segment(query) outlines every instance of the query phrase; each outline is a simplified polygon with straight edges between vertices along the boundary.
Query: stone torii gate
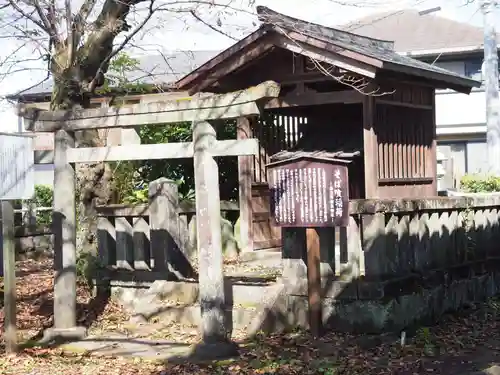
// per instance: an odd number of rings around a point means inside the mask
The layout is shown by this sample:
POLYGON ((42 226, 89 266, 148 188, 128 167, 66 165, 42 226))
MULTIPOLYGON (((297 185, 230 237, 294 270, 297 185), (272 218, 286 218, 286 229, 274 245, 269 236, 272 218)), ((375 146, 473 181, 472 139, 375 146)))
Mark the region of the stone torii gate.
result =
POLYGON ((85 328, 76 326, 76 240, 75 163, 122 161, 130 160, 194 158, 197 228, 197 241, 199 260, 199 277, 203 343, 208 345, 217 344, 219 353, 221 343, 229 343, 225 318, 225 302, 223 276, 220 221, 220 205, 218 167, 213 156, 238 156, 243 157, 258 154, 258 140, 248 139, 216 141, 216 132, 208 120, 239 118, 243 119, 261 114, 257 102, 262 99, 278 97, 280 89, 277 83, 269 81, 248 89, 226 94, 184 98, 179 100, 133 105, 127 107, 48 112, 29 108, 19 109, 29 131, 55 133, 54 164, 54 201, 53 214, 54 248, 57 260, 54 287, 54 327, 45 332, 48 339, 76 339, 86 335, 85 328), (132 128, 136 126, 184 122, 193 122, 193 142, 165 144, 129 145, 89 148, 75 148, 74 132, 93 129, 132 128))

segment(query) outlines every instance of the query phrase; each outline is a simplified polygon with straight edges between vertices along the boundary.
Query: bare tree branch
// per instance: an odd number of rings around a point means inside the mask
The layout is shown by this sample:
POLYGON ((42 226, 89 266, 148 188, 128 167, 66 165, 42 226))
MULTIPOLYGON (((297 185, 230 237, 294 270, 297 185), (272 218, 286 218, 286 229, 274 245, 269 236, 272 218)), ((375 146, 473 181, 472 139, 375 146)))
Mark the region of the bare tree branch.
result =
POLYGON ((67 40, 66 44, 67 48, 67 67, 70 67, 73 63, 74 56, 76 52, 76 47, 77 49, 75 38, 76 37, 75 32, 73 25, 73 19, 71 9, 71 0, 65 0, 66 27, 67 31, 67 40))
MULTIPOLYGON (((134 40, 162 26, 151 24, 154 15, 158 15, 158 19, 180 20, 190 26, 187 21, 198 23, 232 40, 237 40, 234 33, 243 31, 242 25, 231 23, 236 14, 256 16, 250 8, 253 4, 253 0, 241 0, 241 7, 237 0, 101 0, 83 0, 76 13, 72 12, 70 0, 61 1, 61 6, 57 6, 56 0, 2 0, 6 3, 0 6, 2 13, 12 8, 12 14, 1 20, 0 28, 5 27, 11 30, 4 35, 0 35, 0 40, 4 40, 12 36, 16 41, 27 41, 25 49, 33 47, 33 53, 48 60, 50 73, 55 81, 55 96, 61 91, 60 96, 55 99, 54 103, 67 100, 66 106, 72 107, 71 101, 81 101, 76 97, 89 96, 102 84, 110 62, 121 51, 132 46, 134 40), (100 8, 94 13, 98 3, 100 8), (148 24, 154 25, 149 29, 148 24)), ((315 70, 319 71, 337 81, 365 94, 378 95, 368 89, 368 80, 350 73, 327 68, 324 64, 311 60, 315 70)), ((3 62, 5 72, 22 71, 27 67, 26 60, 13 58, 3 62)), ((381 0, 362 0, 356 4, 349 0, 330 0, 334 3, 347 6, 365 6, 381 3, 381 0)))
POLYGON ((26 12, 18 6, 15 0, 8 0, 9 3, 11 7, 15 9, 18 13, 28 20, 32 22, 48 34, 51 35, 51 33, 50 28, 48 28, 31 14, 26 12))
POLYGON ((236 41, 238 41, 238 38, 236 38, 226 33, 222 30, 211 25, 205 21, 199 16, 196 14, 195 10, 191 10, 190 12, 193 17, 198 21, 208 27, 214 31, 223 35, 227 37, 236 41))
POLYGON ((52 38, 57 42, 59 42, 58 31, 57 31, 55 23, 50 22, 49 18, 47 16, 43 11, 40 5, 39 0, 33 0, 33 3, 36 11, 39 16, 42 23, 43 23, 44 29, 49 35, 52 38))

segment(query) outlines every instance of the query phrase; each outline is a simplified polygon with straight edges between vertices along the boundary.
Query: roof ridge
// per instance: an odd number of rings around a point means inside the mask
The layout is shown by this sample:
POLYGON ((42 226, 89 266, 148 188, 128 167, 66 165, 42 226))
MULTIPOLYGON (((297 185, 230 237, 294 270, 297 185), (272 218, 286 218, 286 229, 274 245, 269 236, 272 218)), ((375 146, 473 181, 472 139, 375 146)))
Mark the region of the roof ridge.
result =
POLYGON ((380 47, 385 49, 392 50, 394 49, 394 42, 389 40, 370 37, 361 35, 344 30, 323 25, 295 18, 275 11, 265 6, 260 5, 255 8, 260 22, 273 26, 278 26, 282 23, 284 28, 290 28, 290 24, 296 23, 298 25, 312 26, 333 32, 347 34, 351 37, 361 41, 374 42, 380 47))
MULTIPOLYGON (((456 50, 458 51, 464 48, 474 48, 474 51, 479 51, 484 43, 484 36, 481 28, 466 22, 462 22, 437 14, 426 14, 420 15, 417 9, 405 8, 376 12, 341 25, 334 26, 346 31, 362 35, 394 40, 395 51, 406 52, 448 50, 452 53, 456 50)), ((496 33, 498 40, 500 40, 500 34, 496 33)))

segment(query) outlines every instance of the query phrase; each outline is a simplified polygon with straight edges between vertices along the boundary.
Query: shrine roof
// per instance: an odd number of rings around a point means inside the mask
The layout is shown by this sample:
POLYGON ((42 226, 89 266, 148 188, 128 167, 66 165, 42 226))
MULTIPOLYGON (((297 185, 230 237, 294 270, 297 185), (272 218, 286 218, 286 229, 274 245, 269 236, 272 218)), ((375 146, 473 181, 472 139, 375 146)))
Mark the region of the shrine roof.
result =
MULTIPOLYGON (((202 82, 206 81, 215 82, 214 77, 220 78, 232 72, 229 68, 220 66, 228 60, 236 59, 240 61, 238 68, 241 68, 241 61, 245 58, 249 60, 244 63, 249 64, 259 56, 254 47, 258 40, 265 40, 269 43, 274 43, 276 47, 288 49, 293 52, 302 54, 322 61, 321 56, 339 57, 336 61, 342 62, 339 67, 346 70, 359 65, 370 68, 365 71, 375 71, 373 78, 382 71, 393 72, 429 80, 437 88, 450 88, 460 92, 469 93, 473 87, 479 87, 482 83, 427 63, 397 53, 394 49, 394 42, 372 38, 341 30, 297 19, 274 11, 264 6, 257 6, 257 13, 262 25, 251 34, 184 77, 177 82, 177 88, 192 90, 198 87, 207 88, 202 82), (253 47, 252 56, 246 56, 249 52, 253 47)), ((359 69, 356 73, 363 73, 364 69, 359 69)), ((266 48, 261 48, 263 54, 266 48)))

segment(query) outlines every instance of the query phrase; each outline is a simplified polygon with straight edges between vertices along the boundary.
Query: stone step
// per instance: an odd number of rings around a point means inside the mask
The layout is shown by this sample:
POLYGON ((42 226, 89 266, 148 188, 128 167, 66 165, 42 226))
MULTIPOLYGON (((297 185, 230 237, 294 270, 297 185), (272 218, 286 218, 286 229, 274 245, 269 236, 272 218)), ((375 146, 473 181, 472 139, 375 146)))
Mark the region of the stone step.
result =
MULTIPOLYGON (((123 305, 135 311, 136 306, 140 306, 158 303, 162 301, 173 304, 193 304, 198 301, 199 293, 199 283, 192 282, 156 281, 147 289, 140 289, 123 287, 115 291, 115 294, 123 305)), ((275 293, 280 284, 273 282, 250 282, 246 281, 242 282, 232 281, 227 280, 225 290, 226 300, 228 304, 235 305, 258 305, 267 295, 275 293)))
MULTIPOLYGON (((231 307, 226 310, 226 316, 231 325, 228 329, 240 338, 249 337, 260 331, 277 332, 291 326, 290 315, 287 311, 288 300, 284 292, 284 287, 281 283, 263 288, 265 293, 261 290, 257 299, 253 302, 239 303, 233 302, 231 307)), ((201 313, 200 306, 196 303, 176 303, 143 298, 139 303, 135 304, 130 323, 137 324, 141 323, 145 325, 153 323, 167 326, 176 324, 186 327, 199 327, 201 320, 201 313)), ((247 295, 247 300, 250 299, 248 288, 246 292, 239 292, 247 295)))
MULTIPOLYGON (((201 322, 201 312, 200 305, 164 305, 155 311, 150 311, 150 314, 138 315, 131 318, 131 326, 138 325, 142 326, 141 331, 147 331, 151 332, 162 331, 156 327, 178 327, 179 331, 187 332, 192 331, 197 332, 197 327, 199 327, 201 322)), ((226 317, 230 324, 227 328, 232 332, 232 336, 240 339, 249 337, 261 330, 264 318, 263 311, 259 306, 235 306, 231 309, 226 310, 226 317)))
POLYGON ((271 250, 257 250, 255 251, 244 252, 239 255, 239 261, 243 262, 262 261, 273 260, 277 261, 281 260, 281 251, 271 250))

